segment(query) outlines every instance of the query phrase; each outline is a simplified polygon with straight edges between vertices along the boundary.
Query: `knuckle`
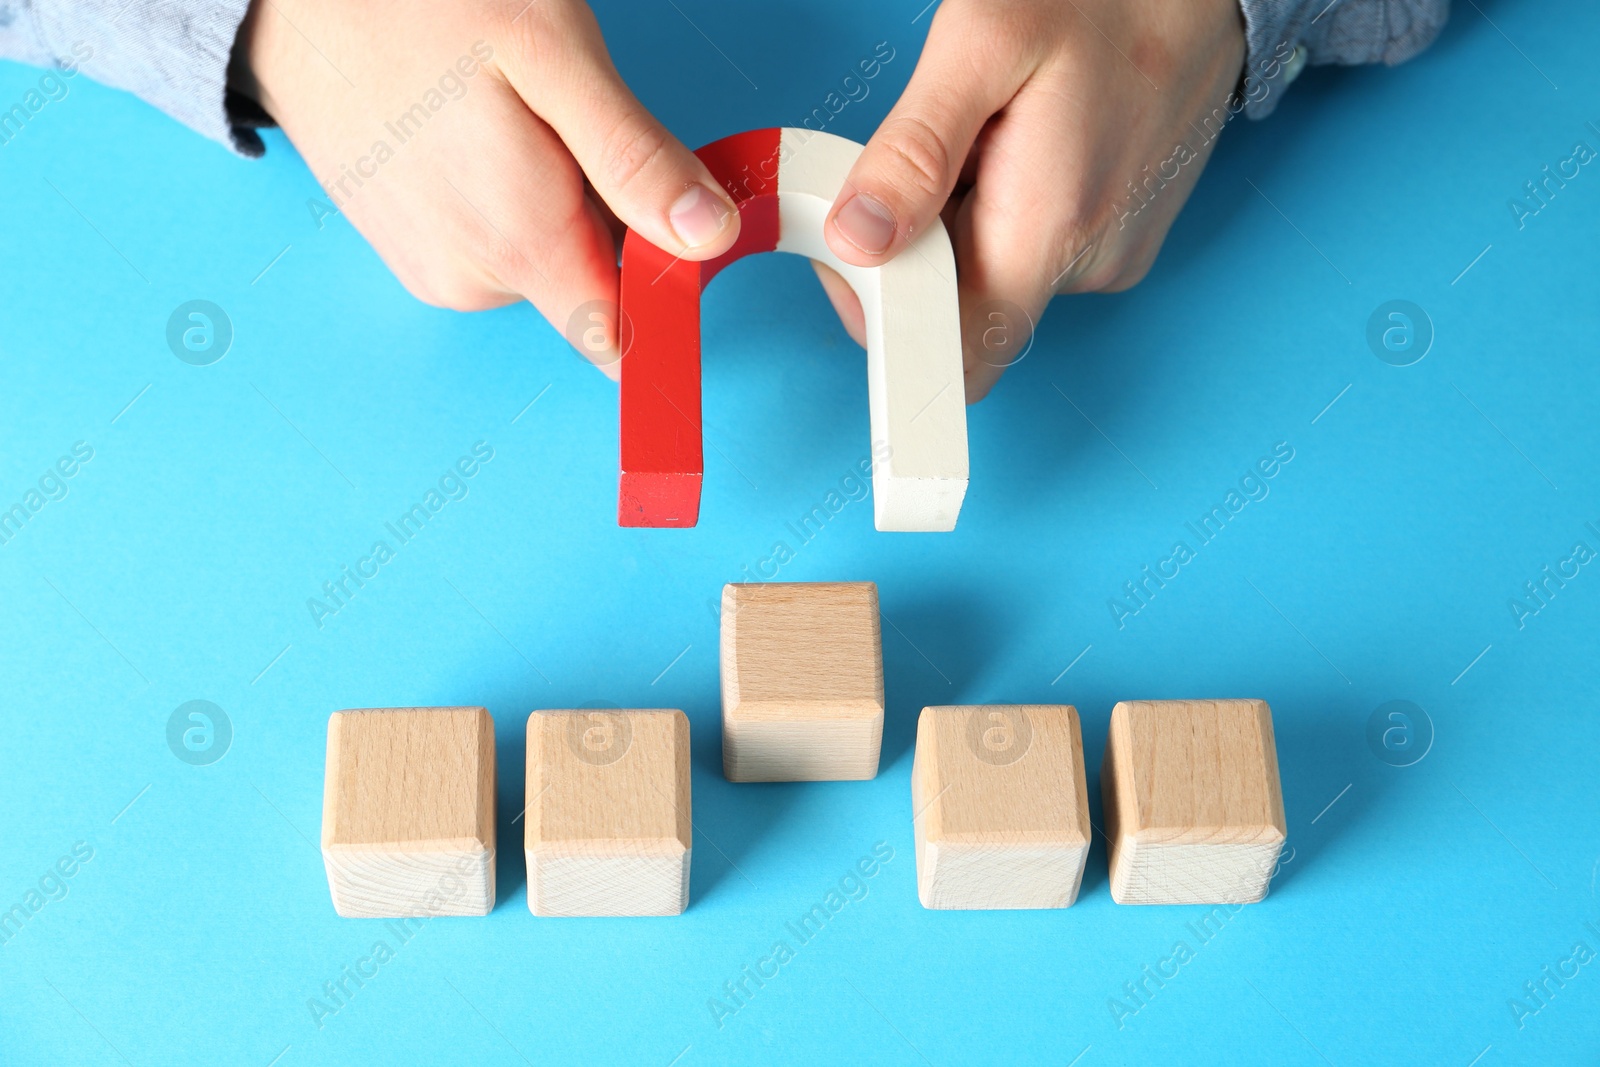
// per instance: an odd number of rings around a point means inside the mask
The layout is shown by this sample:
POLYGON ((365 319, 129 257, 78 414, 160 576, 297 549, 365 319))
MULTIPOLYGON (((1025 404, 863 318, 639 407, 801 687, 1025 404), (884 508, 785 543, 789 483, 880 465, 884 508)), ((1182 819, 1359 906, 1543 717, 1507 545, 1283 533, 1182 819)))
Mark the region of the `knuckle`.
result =
POLYGON ((420 300, 433 307, 462 312, 484 310, 497 305, 480 281, 457 275, 425 279, 402 279, 407 289, 420 300))
POLYGON ((669 148, 669 136, 663 128, 641 113, 635 112, 622 119, 605 139, 606 177, 611 188, 617 190, 626 190, 651 169, 669 148))
POLYGON ((954 182, 951 154, 942 137, 930 122, 919 116, 908 115, 895 120, 888 130, 883 146, 890 154, 897 182, 909 192, 927 197, 945 197, 954 182))
POLYGON ((397 271, 396 276, 406 290, 417 300, 434 307, 445 307, 444 303, 435 293, 433 286, 421 279, 416 278, 397 271))
POLYGON ((427 270, 423 265, 409 260, 385 255, 385 261, 401 284, 413 297, 430 306, 442 308, 448 307, 443 292, 444 280, 440 272, 427 270))
MULTIPOLYGON (((1072 281, 1071 285, 1064 287, 1063 291, 1073 293, 1102 293, 1116 291, 1113 287, 1126 268, 1125 261, 1116 257, 1111 257, 1099 262, 1090 262, 1072 281)), ((1084 258, 1089 261, 1094 253, 1084 258)))
POLYGON ((517 294, 535 292, 548 287, 553 262, 559 259, 561 249, 583 248, 579 235, 588 233, 591 226, 581 186, 574 175, 549 181, 538 204, 517 204, 492 213, 493 219, 474 219, 472 242, 465 253, 478 274, 517 294))
POLYGON ((1137 285, 1146 278, 1153 266, 1155 258, 1154 252, 1140 255, 1121 265, 1121 269, 1105 281, 1097 291, 1109 293, 1121 292, 1137 285))
POLYGON ((478 248, 478 261, 483 272, 504 286, 519 292, 527 289, 531 280, 541 277, 532 258, 540 244, 525 232, 506 234, 490 231, 482 235, 478 248))
POLYGON ((1058 226, 1051 242, 1053 268, 1056 272, 1053 291, 1069 293, 1097 292, 1111 276, 1106 270, 1112 258, 1103 247, 1104 235, 1102 228, 1094 225, 1081 216, 1073 215, 1058 226))

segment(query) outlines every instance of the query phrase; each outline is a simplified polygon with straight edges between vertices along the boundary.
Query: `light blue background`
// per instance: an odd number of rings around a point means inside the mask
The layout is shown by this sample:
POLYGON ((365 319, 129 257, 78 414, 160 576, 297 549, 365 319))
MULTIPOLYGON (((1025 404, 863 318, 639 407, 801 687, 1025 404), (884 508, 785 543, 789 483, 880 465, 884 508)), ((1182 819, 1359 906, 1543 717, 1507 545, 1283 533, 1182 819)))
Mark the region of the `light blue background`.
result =
MULTIPOLYGON (((1519 231, 1506 202, 1580 140, 1600 148, 1600 13, 1592 4, 1462 3, 1437 46, 1406 67, 1307 72, 1270 121, 1231 128, 1148 281, 1125 295, 1057 300, 1033 351, 970 416, 972 487, 953 535, 877 534, 868 502, 852 503, 803 547, 788 530, 868 452, 864 366, 801 260, 768 256, 732 267, 705 300, 707 474, 701 525, 683 532, 616 527, 616 392, 527 307, 468 316, 412 300, 343 219, 313 223, 314 180, 280 134, 261 163, 235 159, 138 102, 79 80, 1 151, 0 503, 8 507, 78 440, 95 456, 0 554, 0 702, 8 740, 0 770, 0 908, 19 900, 80 840, 95 854, 0 952, 0 1061, 10 1064, 630 1063, 957 1063, 1538 1064, 1592 1062, 1600 1047, 1600 960, 1518 1027, 1508 1002, 1581 941, 1600 951, 1596 680, 1600 571, 1588 566, 1520 630, 1507 603, 1580 540, 1598 549, 1600 166, 1590 165, 1519 231), (934 913, 917 905, 908 786, 915 715, 925 704, 1073 702, 1082 713, 1094 816, 1107 716, 1123 697, 1265 697, 1274 708, 1291 849, 1266 903, 1242 910, 1120 1029, 1107 1003, 1170 951, 1204 909, 1113 905, 1098 841, 1076 906, 1061 912, 934 913), (326 720, 339 707, 485 704, 497 717, 501 819, 499 904, 488 919, 434 919, 319 1030, 306 1004, 385 931, 333 915, 317 849, 326 720), (695 840, 691 908, 669 920, 535 920, 526 911, 519 832, 526 713, 594 701, 684 708, 693 723, 695 840), (881 588, 888 704, 881 775, 870 783, 731 786, 720 774, 715 596, 782 539, 797 551, 784 580, 874 579, 881 588), (478 440, 495 459, 348 607, 317 629, 305 604, 478 440), (1148 606, 1118 628, 1106 603, 1281 440, 1295 458, 1148 606), (881 840, 895 859, 720 1030, 706 1004, 881 840), (1437 729, 1427 758, 1406 769, 1380 763, 1365 740, 1368 715, 1391 698, 1417 702, 1437 729), (168 314, 196 297, 228 309, 233 350, 209 368, 178 362, 163 341, 168 314), (1366 347, 1367 315, 1397 297, 1426 308, 1437 336, 1421 363, 1395 369, 1366 347), (233 721, 232 750, 211 767, 180 763, 164 739, 169 714, 189 699, 215 700, 233 721)), ((880 39, 898 56, 833 129, 864 140, 909 75, 929 19, 912 3, 763 6, 684 0, 601 11, 620 65, 643 98, 691 145, 745 128, 798 122, 880 39), (755 90, 685 18, 690 16, 760 86, 755 90)), ((18 100, 40 72, 0 66, 0 104, 18 100)))

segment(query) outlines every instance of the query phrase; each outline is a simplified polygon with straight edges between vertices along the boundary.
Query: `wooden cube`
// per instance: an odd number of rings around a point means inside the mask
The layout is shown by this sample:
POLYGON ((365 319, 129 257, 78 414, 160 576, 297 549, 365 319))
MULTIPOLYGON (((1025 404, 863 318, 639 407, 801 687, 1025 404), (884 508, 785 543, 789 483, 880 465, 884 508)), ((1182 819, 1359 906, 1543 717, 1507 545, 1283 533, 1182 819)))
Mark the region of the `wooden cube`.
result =
POLYGON ((1072 905, 1078 893, 1091 839, 1083 750, 1078 715, 1070 705, 926 707, 919 717, 912 780, 915 849, 919 900, 929 909, 996 909, 1063 908, 1072 905))
POLYGON ((525 840, 529 910, 539 916, 640 916, 680 914, 688 903, 692 840, 689 723, 681 710, 577 710, 535 711, 528 720, 525 840))
POLYGON ((721 617, 721 675, 723 706, 723 757, 725 777, 732 782, 859 780, 876 777, 880 755, 884 708, 881 642, 877 589, 873 582, 732 584, 724 586, 721 617))
POLYGON ((1125 904, 1256 903, 1266 895, 1286 830, 1270 708, 1261 700, 1122 701, 1114 707, 1101 774, 1113 900, 1125 904))
POLYGON ((329 721, 321 846, 334 907, 341 916, 361 918, 488 914, 495 901, 495 799, 496 777, 494 724, 489 712, 480 707, 349 710, 335 713, 329 721))

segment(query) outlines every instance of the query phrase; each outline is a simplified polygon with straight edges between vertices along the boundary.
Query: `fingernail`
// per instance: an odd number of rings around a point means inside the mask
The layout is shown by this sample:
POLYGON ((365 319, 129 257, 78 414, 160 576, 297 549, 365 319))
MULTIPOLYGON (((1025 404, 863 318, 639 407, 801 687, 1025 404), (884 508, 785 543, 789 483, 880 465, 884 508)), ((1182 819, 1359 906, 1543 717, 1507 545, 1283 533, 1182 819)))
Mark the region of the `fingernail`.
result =
POLYGON ((835 216, 835 225, 843 236, 864 253, 875 256, 888 249, 896 233, 895 219, 889 209, 866 194, 856 194, 848 200, 835 216))
POLYGON ((676 235, 683 244, 691 248, 709 244, 722 233, 726 225, 730 211, 723 199, 702 185, 694 185, 679 197, 669 211, 669 221, 676 235))

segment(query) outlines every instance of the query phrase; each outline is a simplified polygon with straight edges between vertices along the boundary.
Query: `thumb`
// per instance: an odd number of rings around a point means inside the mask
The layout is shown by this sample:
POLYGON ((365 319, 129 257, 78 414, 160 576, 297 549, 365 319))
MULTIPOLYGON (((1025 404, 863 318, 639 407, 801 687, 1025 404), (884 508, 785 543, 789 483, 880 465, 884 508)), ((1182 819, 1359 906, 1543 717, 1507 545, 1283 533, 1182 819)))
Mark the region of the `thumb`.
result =
POLYGON ((703 163, 678 140, 640 103, 622 80, 610 58, 592 13, 583 5, 544 5, 528 12, 533 40, 510 64, 506 74, 519 94, 559 135, 601 199, 623 223, 659 247, 690 261, 712 258, 730 249, 739 232, 739 217, 735 205, 703 163))
POLYGON ((923 53, 905 91, 858 158, 835 203, 823 232, 831 250, 844 261, 860 266, 875 266, 887 261, 939 216, 954 188, 975 141, 988 119, 1007 103, 1021 79, 1020 71, 979 69, 960 35, 942 34, 937 18, 923 53))

